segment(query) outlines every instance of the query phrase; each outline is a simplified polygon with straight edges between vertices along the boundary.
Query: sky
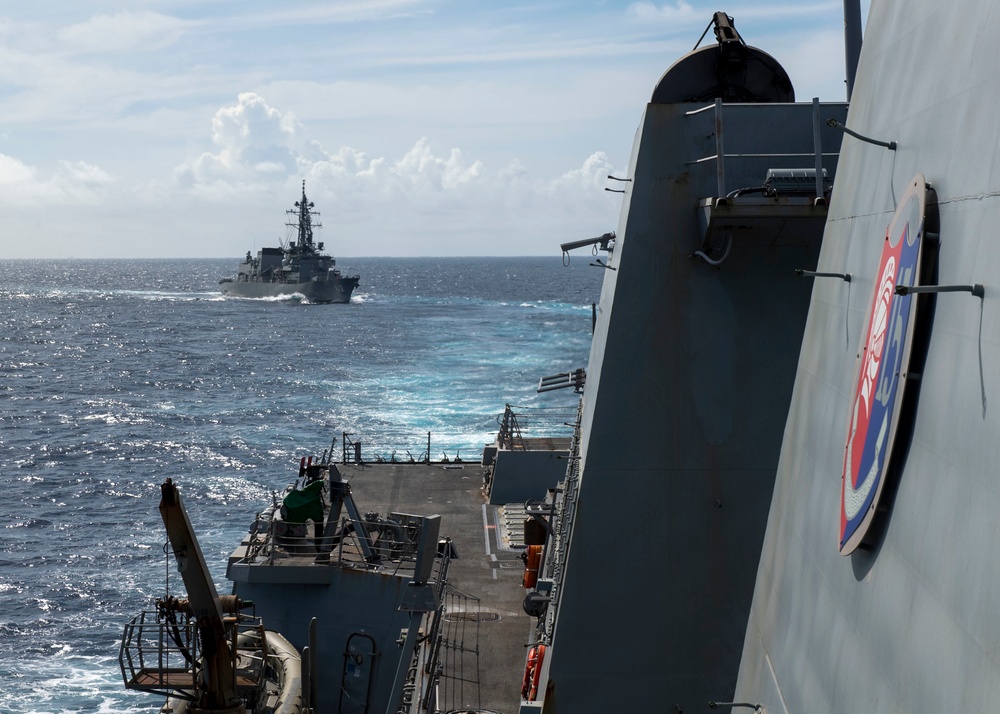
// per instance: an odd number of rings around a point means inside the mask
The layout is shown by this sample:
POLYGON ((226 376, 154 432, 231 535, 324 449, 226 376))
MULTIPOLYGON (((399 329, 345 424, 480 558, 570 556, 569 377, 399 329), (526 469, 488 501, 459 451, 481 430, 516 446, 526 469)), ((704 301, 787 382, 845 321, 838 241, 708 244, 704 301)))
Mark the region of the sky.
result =
POLYGON ((286 238, 285 215, 305 186, 324 226, 318 236, 335 257, 559 255, 559 243, 600 235, 616 227, 622 198, 605 190, 608 174, 625 175, 637 125, 655 84, 673 61, 692 49, 718 9, 728 13, 746 42, 773 55, 789 72, 798 99, 845 100, 842 0, 669 0, 665 2, 417 0, 272 1, 252 0, 40 0, 0 8, 0 258, 199 258, 240 256, 286 238))

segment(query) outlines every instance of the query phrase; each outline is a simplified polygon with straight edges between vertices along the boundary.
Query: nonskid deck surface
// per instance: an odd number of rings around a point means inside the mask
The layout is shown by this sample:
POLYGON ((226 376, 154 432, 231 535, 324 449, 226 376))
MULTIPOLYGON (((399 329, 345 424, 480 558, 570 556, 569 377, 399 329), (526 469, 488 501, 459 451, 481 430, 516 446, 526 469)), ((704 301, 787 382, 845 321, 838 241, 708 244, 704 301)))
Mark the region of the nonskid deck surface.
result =
POLYGON ((481 709, 507 713, 517 712, 529 627, 528 617, 521 608, 525 592, 522 586, 523 564, 520 558, 521 549, 503 547, 498 539, 497 509, 487 504, 482 493, 483 467, 474 462, 447 464, 394 464, 338 465, 340 472, 349 482, 361 512, 376 511, 383 515, 393 512, 441 516, 441 535, 451 539, 459 557, 452 560, 448 578, 450 586, 479 599, 478 613, 451 613, 451 620, 462 620, 466 629, 466 647, 475 646, 474 629, 478 627, 479 673, 466 673, 465 680, 479 680, 481 703, 465 701, 481 709))

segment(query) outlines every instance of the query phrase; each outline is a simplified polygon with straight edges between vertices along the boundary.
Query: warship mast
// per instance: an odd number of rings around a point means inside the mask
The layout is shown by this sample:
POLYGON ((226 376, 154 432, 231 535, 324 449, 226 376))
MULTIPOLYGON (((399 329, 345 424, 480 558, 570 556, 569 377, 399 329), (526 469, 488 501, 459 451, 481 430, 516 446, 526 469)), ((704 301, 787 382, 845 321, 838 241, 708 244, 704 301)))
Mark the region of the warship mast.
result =
MULTIPOLYGON (((297 218, 290 219, 286 226, 296 229, 297 233, 296 247, 303 252, 309 252, 314 250, 313 233, 313 216, 320 216, 319 212, 312 210, 315 204, 307 199, 305 188, 305 180, 302 180, 302 198, 294 203, 295 209, 289 209, 286 213, 297 218)), ((314 226, 322 227, 317 219, 314 226)), ((322 244, 318 247, 322 251, 322 244)))

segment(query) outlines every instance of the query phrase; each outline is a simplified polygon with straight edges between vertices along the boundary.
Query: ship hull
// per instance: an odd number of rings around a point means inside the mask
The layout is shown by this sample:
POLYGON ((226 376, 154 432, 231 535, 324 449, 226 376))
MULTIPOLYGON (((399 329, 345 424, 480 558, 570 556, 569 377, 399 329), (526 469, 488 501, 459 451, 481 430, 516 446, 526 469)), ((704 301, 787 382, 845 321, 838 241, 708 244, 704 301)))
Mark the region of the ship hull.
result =
MULTIPOLYGON (((547 712, 644 711, 657 701, 670 703, 663 711, 704 711, 708 701, 725 701, 734 689, 777 462, 812 285, 795 277, 796 267, 816 265, 822 234, 822 218, 795 223, 776 201, 755 218, 739 215, 741 198, 719 205, 718 175, 694 161, 715 152, 716 115, 698 103, 649 104, 637 134, 628 175, 629 185, 599 305, 581 413, 578 494, 575 504, 565 505, 574 526, 566 542, 547 548, 565 559, 557 602, 548 607, 547 682, 539 687, 547 712), (710 224, 734 225, 731 250, 717 251, 715 266, 692 256, 703 236, 697 206, 711 207, 710 224), (634 602, 645 603, 638 626, 623 626, 623 618, 607 614, 634 602), (629 536, 617 537, 607 514, 627 514, 629 536), (610 592, 594 585, 607 576, 606 567, 618 577, 610 592)), ((808 104, 727 104, 722 111, 728 151, 741 156, 726 163, 725 176, 730 187, 757 185, 778 159, 764 151, 814 158, 813 107, 808 104)), ((843 104, 823 104, 820 116, 845 116, 843 104)), ((835 137, 820 126, 824 146, 835 146, 835 137)), ((836 174, 835 156, 825 156, 827 171, 836 174)), ((547 565, 543 579, 558 570, 547 565)))
MULTIPOLYGON (((994 478, 1000 454, 995 406, 1000 364, 995 357, 999 324, 990 282, 1000 271, 995 227, 1000 217, 1000 183, 996 170, 996 131, 988 117, 1000 103, 1000 81, 990 70, 991 42, 1000 20, 991 2, 964 0, 946 4, 925 1, 872 3, 847 125, 860 135, 898 142, 896 153, 847 137, 817 271, 851 273, 850 293, 834 281, 816 281, 804 337, 734 700, 764 704, 768 712, 982 712, 995 710, 1000 690, 1000 617, 995 606, 1000 597, 999 527, 1000 495, 994 478), (845 558, 840 549, 845 454, 853 419, 858 358, 889 227, 908 181, 919 175, 934 187, 936 215, 927 237, 937 240, 937 272, 929 283, 944 286, 986 284, 985 299, 964 292, 936 296, 924 336, 925 356, 917 379, 908 380, 915 396, 900 408, 908 424, 887 447, 894 458, 883 476, 888 482, 863 546, 845 558), (935 51, 900 52, 903 47, 935 51)), ((906 374, 906 364, 886 375, 906 374)))
POLYGON ((321 226, 314 218, 320 214, 312 210, 315 205, 307 199, 303 180, 302 196, 293 209, 285 212, 294 217, 285 224, 289 229, 288 239, 279 247, 261 248, 255 256, 248 251, 234 278, 224 278, 219 282, 221 294, 244 298, 276 298, 300 295, 311 303, 348 303, 359 282, 359 276, 345 276, 336 267, 336 261, 330 256, 323 253, 324 244, 314 240, 314 229, 321 226))
POLYGON ((329 280, 316 280, 298 283, 282 283, 255 281, 225 281, 220 284, 220 291, 226 296, 258 299, 300 295, 312 303, 349 303, 354 290, 358 284, 358 278, 340 278, 329 280))

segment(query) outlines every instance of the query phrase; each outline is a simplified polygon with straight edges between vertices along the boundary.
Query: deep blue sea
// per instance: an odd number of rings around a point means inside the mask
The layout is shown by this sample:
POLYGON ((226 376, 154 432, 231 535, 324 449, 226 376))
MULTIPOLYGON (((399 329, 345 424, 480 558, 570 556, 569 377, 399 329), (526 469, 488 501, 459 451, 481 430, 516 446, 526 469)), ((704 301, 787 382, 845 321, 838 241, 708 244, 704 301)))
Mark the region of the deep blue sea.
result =
POLYGON ((591 334, 591 303, 598 300, 602 273, 580 258, 567 267, 556 258, 342 259, 344 272, 361 274, 361 284, 351 305, 313 305, 293 299, 253 300, 222 298, 216 290, 219 277, 234 272, 237 260, 0 261, 0 470, 6 505, 0 518, 0 713, 157 711, 159 697, 124 691, 118 664, 119 641, 125 623, 163 593, 166 565, 158 486, 167 476, 178 482, 220 592, 229 592, 223 565, 258 510, 295 475, 300 455, 320 455, 344 430, 384 456, 422 453, 431 432, 431 457, 475 459, 495 433, 504 404, 572 412, 577 400, 570 390, 536 394, 539 377, 587 365, 591 334))

